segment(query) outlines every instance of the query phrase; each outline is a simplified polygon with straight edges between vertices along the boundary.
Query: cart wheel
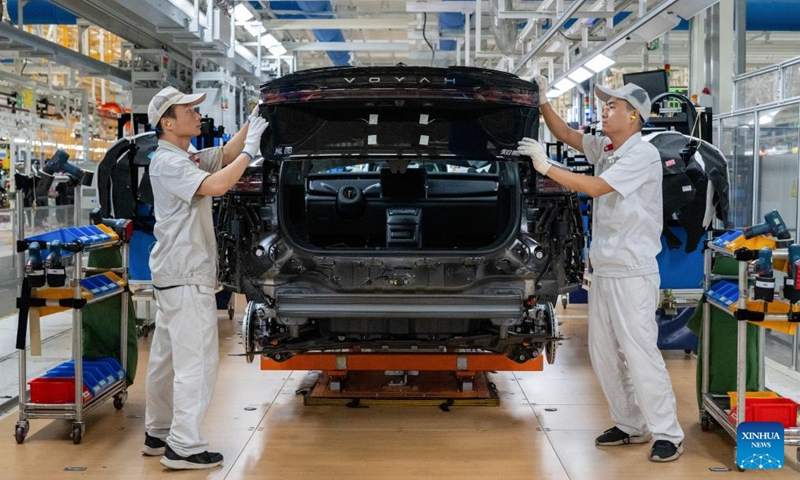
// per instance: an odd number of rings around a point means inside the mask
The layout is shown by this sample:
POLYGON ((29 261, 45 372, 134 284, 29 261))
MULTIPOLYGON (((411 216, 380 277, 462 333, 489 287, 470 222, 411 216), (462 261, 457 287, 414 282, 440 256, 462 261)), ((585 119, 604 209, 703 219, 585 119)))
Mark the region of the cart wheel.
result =
POLYGON ((115 409, 119 410, 123 408, 124 405, 127 398, 127 392, 122 392, 114 396, 113 404, 115 408, 115 409))
POLYGON ((17 425, 15 429, 15 437, 17 444, 21 444, 23 443, 25 439, 27 434, 27 430, 25 427, 17 425))
POLYGON ((235 313, 235 309, 233 308, 229 308, 228 311, 229 320, 233 320, 234 318, 235 313))
POLYGON ((702 418, 700 422, 702 432, 706 432, 709 430, 710 426, 710 419, 708 418, 702 418))
POLYGON ((800 448, 799 446, 796 450, 796 458, 799 464, 800 462, 800 448))
POLYGON ((73 443, 77 445, 81 443, 82 437, 83 429, 80 424, 73 424, 73 428, 72 433, 73 443))

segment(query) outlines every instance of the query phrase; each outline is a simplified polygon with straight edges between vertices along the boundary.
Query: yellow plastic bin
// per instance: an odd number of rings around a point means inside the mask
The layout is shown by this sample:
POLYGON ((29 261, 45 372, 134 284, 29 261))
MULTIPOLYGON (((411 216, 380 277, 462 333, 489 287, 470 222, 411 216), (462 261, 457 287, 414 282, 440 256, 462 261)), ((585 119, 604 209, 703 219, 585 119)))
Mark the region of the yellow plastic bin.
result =
MULTIPOLYGON (((781 398, 777 393, 769 391, 748 391, 745 395, 745 399, 754 398, 781 398)), ((738 392, 734 391, 731 391, 727 393, 730 397, 730 403, 731 409, 737 405, 738 396, 738 392)))

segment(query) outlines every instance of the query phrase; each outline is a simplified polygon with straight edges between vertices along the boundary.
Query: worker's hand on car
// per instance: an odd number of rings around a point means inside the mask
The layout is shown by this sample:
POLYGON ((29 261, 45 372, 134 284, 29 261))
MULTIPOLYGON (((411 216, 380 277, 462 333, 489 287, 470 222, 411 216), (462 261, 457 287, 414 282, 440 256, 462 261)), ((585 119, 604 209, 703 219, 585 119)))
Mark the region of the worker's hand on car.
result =
POLYGON ((532 80, 537 84, 539 91, 539 104, 543 105, 549 102, 549 101, 546 95, 548 84, 547 78, 542 75, 535 75, 532 80))
POLYGON ((537 141, 528 137, 524 137, 519 143, 518 150, 519 154, 528 156, 532 158, 534 169, 543 175, 546 175, 551 166, 548 160, 548 158, 541 144, 537 141))
POLYGON ((260 102, 257 102, 251 113, 248 118, 249 119, 247 120, 251 122, 260 116, 259 113, 260 102))
POLYGON ((257 117, 251 121, 246 137, 245 142, 244 151, 254 156, 259 152, 260 148, 261 138, 263 133, 267 127, 267 121, 261 117, 257 117))

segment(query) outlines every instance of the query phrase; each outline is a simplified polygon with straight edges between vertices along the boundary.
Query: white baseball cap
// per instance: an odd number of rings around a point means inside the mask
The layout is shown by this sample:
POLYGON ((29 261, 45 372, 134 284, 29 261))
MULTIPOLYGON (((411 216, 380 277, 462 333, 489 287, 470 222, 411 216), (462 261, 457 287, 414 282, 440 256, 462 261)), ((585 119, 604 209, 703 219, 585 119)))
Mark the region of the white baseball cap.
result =
POLYGON ((647 120, 650 116, 651 110, 651 102, 646 91, 637 85, 632 83, 628 83, 621 88, 616 90, 609 89, 600 85, 595 85, 595 95, 604 102, 608 102, 612 97, 622 99, 626 101, 635 109, 640 113, 643 122, 647 120))
POLYGON ((181 105, 188 104, 193 106, 202 103, 206 98, 206 94, 185 94, 173 87, 169 86, 158 92, 151 100, 148 107, 148 121, 153 128, 156 127, 160 119, 169 107, 173 105, 181 105))

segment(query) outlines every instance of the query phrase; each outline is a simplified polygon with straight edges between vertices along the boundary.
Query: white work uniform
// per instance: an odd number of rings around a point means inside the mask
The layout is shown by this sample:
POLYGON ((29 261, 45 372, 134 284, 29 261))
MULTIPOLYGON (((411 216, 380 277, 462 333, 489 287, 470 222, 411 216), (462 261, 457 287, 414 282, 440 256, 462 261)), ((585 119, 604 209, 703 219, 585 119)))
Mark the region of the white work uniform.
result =
POLYGON ((208 443, 200 434, 200 427, 210 404, 214 389, 219 358, 215 288, 217 280, 216 242, 212 212, 212 197, 195 194, 204 179, 222 167, 222 148, 208 149, 193 155, 164 140, 160 140, 149 169, 153 192, 156 222, 154 232, 157 242, 151 253, 150 264, 158 307, 148 366, 145 423, 147 434, 164 440, 180 456, 188 456, 206 451, 208 443))
POLYGON ((590 258, 593 269, 591 289, 589 293, 589 351, 595 373, 609 404, 611 416, 617 427, 630 435, 645 435, 650 431, 656 440, 667 440, 677 445, 683 441, 684 434, 677 420, 676 401, 663 357, 657 347, 658 330, 655 316, 659 291, 660 278, 656 256, 661 249, 660 237, 662 228, 662 167, 658 150, 636 133, 615 150, 608 137, 583 136, 583 147, 587 160, 595 166, 595 175, 605 180, 614 190, 610 193, 594 198, 592 243, 590 249, 590 258))

